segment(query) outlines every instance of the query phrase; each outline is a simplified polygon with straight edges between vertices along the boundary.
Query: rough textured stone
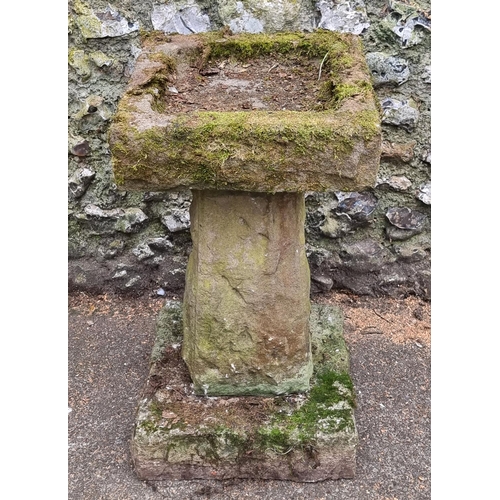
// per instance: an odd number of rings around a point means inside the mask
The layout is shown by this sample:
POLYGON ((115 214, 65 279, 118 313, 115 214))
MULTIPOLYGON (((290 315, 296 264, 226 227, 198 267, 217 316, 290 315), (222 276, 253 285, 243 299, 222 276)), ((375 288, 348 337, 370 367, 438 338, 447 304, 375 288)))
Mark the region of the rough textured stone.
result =
POLYGON ((123 209, 115 225, 115 229, 120 232, 126 233, 130 233, 137 232, 140 228, 144 221, 146 221, 148 217, 146 215, 140 208, 133 207, 131 208, 123 209))
POLYGON ((191 212, 193 248, 188 264, 184 302, 184 333, 183 356, 189 368, 197 394, 221 395, 254 394, 280 394, 308 390, 312 368, 308 327, 310 278, 304 243, 304 229, 305 207, 303 194, 284 193, 273 195, 250 193, 194 191, 191 212))
POLYGON ((311 2, 307 0, 259 0, 253 1, 224 0, 217 2, 217 9, 220 20, 235 33, 247 32, 252 33, 286 31, 312 30, 315 26, 315 20, 311 2))
POLYGON ((368 223, 372 220, 374 211, 378 201, 374 194, 370 192, 337 192, 336 196, 339 202, 335 212, 337 216, 343 216, 347 217, 352 225, 364 225, 368 223))
POLYGON ((419 116, 419 112, 416 103, 411 99, 401 101, 397 99, 390 98, 386 98, 381 101, 381 105, 383 112, 382 119, 382 123, 399 126, 409 131, 413 130, 416 126, 419 116))
POLYGON ((390 11, 385 20, 385 26, 393 32, 399 39, 401 47, 406 48, 411 47, 421 42, 424 36, 424 32, 431 29, 431 22, 428 13, 422 12, 415 4, 411 4, 395 1, 390 1, 390 11))
POLYGON ((326 0, 318 0, 315 5, 322 15, 317 27, 321 28, 336 31, 352 33, 358 35, 367 29, 370 25, 363 0, 335 0, 334 2, 326 0))
POLYGON ((425 214, 407 207, 393 207, 387 210, 386 217, 392 225, 386 228, 386 234, 389 239, 397 241, 403 241, 408 239, 413 236, 422 232, 424 224, 427 218, 425 214))
POLYGON ((190 225, 190 221, 189 210, 184 210, 176 209, 171 211, 171 213, 163 215, 161 219, 162 224, 166 226, 170 232, 176 232, 183 231, 189 229, 190 225))
POLYGON ((79 198, 83 195, 92 181, 95 177, 95 172, 86 167, 82 167, 77 170, 70 178, 68 182, 69 192, 69 197, 79 198))
POLYGON ((313 283, 321 290, 326 292, 331 290, 333 286, 333 280, 330 278, 326 276, 320 275, 312 275, 311 278, 313 283))
POLYGON ((324 305, 312 305, 309 325, 315 369, 311 390, 308 394, 268 397, 204 397, 193 394, 188 373, 180 357, 180 345, 182 341, 182 317, 180 304, 168 300, 160 315, 157 325, 157 339, 152 353, 150 374, 138 409, 131 449, 135 471, 140 478, 150 480, 179 479, 218 479, 241 478, 275 479, 305 482, 354 477, 355 472, 355 457, 358 438, 354 418, 354 391, 349 375, 349 355, 343 336, 343 319, 341 311, 336 307, 324 305))
POLYGON ((199 5, 192 0, 177 1, 166 4, 153 5, 153 9, 151 15, 151 19, 154 29, 169 33, 190 34, 208 31, 210 28, 210 21, 208 16, 202 13, 199 5))
MULTIPOLYGON (((110 133, 110 143, 113 156, 113 168, 117 185, 130 190, 146 189, 154 191, 185 188, 275 192, 295 192, 362 189, 374 185, 380 157, 380 119, 370 82, 370 78, 359 39, 348 34, 330 33, 324 31, 310 34, 242 35, 215 38, 208 35, 172 36, 169 40, 145 45, 125 95, 120 102, 110 133), (215 51, 222 55, 222 61, 235 54, 250 54, 254 59, 267 57, 273 62, 273 54, 283 51, 311 59, 315 51, 318 67, 327 53, 332 61, 345 61, 329 73, 333 81, 325 85, 334 93, 323 110, 289 111, 266 110, 232 111, 229 98, 224 101, 226 108, 214 111, 193 110, 169 114, 168 106, 164 109, 155 105, 154 95, 165 91, 180 75, 191 72, 192 60, 203 61, 203 54, 215 51), (150 87, 155 80, 162 82, 163 87, 150 87)), ((185 91, 184 99, 189 99, 189 91, 185 91)), ((317 80, 316 69, 312 80, 317 80)), ((244 85, 240 92, 247 91, 244 85)))
POLYGON ((389 177, 384 177, 377 179, 377 186, 388 186, 396 191, 407 191, 412 184, 408 178, 404 176, 393 176, 389 177))
POLYGON ((417 141, 413 141, 405 143, 392 143, 387 141, 383 141, 381 148, 381 159, 389 161, 397 164, 400 163, 410 162, 414 156, 414 149, 417 141))
POLYGON ((367 63, 372 74, 374 86, 378 86, 387 84, 400 85, 409 79, 410 74, 408 62, 404 59, 393 56, 380 52, 374 52, 366 54, 367 63))
POLYGON ((400 229, 413 230, 421 227, 424 222, 426 218, 425 214, 411 209, 407 207, 393 207, 388 209, 386 213, 386 217, 392 225, 400 229))
POLYGON ((326 216, 324 221, 321 225, 319 229, 323 235, 329 238, 337 238, 349 233, 351 230, 350 220, 338 219, 328 215, 326 216))
POLYGON ((422 202, 427 205, 431 205, 431 184, 432 183, 428 182, 426 183, 421 185, 416 196, 422 202))
POLYGON ((75 10, 79 15, 76 18, 76 23, 82 35, 85 39, 112 37, 117 37, 139 30, 139 24, 128 20, 109 5, 102 11, 95 12, 83 2, 74 2, 73 6, 75 10))

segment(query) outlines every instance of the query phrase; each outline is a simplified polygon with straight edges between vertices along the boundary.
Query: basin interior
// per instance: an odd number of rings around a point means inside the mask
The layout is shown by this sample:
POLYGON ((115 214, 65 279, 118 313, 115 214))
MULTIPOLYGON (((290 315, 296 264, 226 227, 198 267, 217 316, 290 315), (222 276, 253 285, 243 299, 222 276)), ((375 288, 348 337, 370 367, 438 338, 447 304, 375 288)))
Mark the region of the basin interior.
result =
POLYGON ((324 31, 312 33, 245 34, 235 35, 212 33, 185 36, 181 35, 166 36, 158 35, 145 40, 142 53, 138 61, 139 70, 131 82, 132 87, 138 83, 150 89, 154 99, 154 106, 169 113, 196 111, 233 111, 259 109, 274 111, 318 111, 337 107, 344 98, 365 93, 371 87, 365 71, 359 40, 349 35, 324 31), (152 74, 141 73, 141 65, 145 63, 151 71, 151 61, 164 66, 152 74))
POLYGON ((331 97, 329 87, 330 78, 327 70, 323 71, 326 62, 321 58, 306 58, 295 55, 274 54, 262 57, 254 57, 241 61, 232 57, 211 59, 200 69, 194 64, 184 66, 183 70, 172 74, 167 83, 165 91, 156 104, 165 107, 169 113, 178 113, 196 111, 244 111, 257 110, 280 111, 322 111, 331 97))

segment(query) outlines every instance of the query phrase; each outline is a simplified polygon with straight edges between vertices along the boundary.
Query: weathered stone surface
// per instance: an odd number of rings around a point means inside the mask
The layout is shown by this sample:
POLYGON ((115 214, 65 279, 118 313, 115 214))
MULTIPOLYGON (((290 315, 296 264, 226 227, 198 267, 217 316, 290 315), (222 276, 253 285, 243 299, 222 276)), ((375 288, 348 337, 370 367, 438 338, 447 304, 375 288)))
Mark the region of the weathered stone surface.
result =
POLYGON ((170 232, 176 232, 183 231, 189 229, 190 225, 190 218, 189 211, 185 210, 178 209, 174 209, 170 211, 170 213, 166 214, 161 217, 161 222, 167 227, 170 232))
MULTIPOLYGON (((161 285, 168 293, 182 294, 184 286, 184 257, 191 247, 187 231, 167 233, 174 246, 167 255, 181 258, 180 263, 172 261, 167 272, 165 263, 157 267, 147 266, 130 252, 133 248, 153 234, 163 234, 160 216, 178 205, 164 193, 158 195, 160 202, 130 191, 123 195, 114 189, 106 123, 97 120, 98 111, 80 121, 73 118, 88 95, 101 95, 114 113, 116 109, 134 65, 142 38, 156 37, 157 33, 152 32, 151 15, 154 6, 165 2, 128 2, 127 5, 110 2, 128 21, 139 24, 141 31, 118 37, 97 38, 85 43, 74 20, 75 9, 73 5, 82 1, 69 1, 69 99, 69 131, 88 141, 91 148, 91 156, 84 164, 77 156, 69 155, 69 178, 76 170, 84 165, 96 173, 96 179, 89 186, 85 195, 75 198, 69 195, 69 219, 70 256, 69 265, 70 286, 73 291, 88 291, 91 282, 93 293, 122 293, 122 279, 111 280, 117 265, 127 264, 130 276, 134 273, 142 276, 135 289, 147 296, 161 285), (139 206, 149 217, 138 233, 131 235, 114 232, 108 238, 124 240, 126 246, 112 258, 110 251, 104 260, 97 255, 96 248, 102 238, 96 236, 101 224, 80 221, 79 216, 89 202, 104 208, 139 206), (113 65, 100 67, 92 58, 92 53, 99 50, 114 59, 113 65), (87 282, 81 286, 75 277, 80 275, 79 266, 86 268, 87 282), (97 122, 84 133, 80 131, 80 123, 91 119, 97 122), (77 62, 84 73, 77 73, 71 64, 77 62), (78 54, 78 61, 73 60, 72 54, 78 54), (89 69, 92 75, 86 79, 89 69)), ((393 144, 415 141, 414 156, 410 164, 401 154, 401 159, 384 157, 381 176, 404 175, 413 182, 408 191, 396 191, 386 186, 379 186, 373 191, 379 200, 374 222, 352 234, 345 232, 333 239, 324 237, 318 226, 322 222, 315 216, 316 204, 311 205, 306 224, 306 236, 309 243, 327 249, 336 254, 342 240, 373 238, 387 246, 393 254, 396 245, 383 237, 387 222, 384 214, 388 206, 409 206, 425 212, 430 217, 430 206, 416 199, 419 186, 429 181, 431 176, 430 161, 430 104, 431 34, 427 29, 417 26, 412 34, 422 36, 421 41, 409 49, 401 48, 402 38, 393 32, 394 22, 389 29, 379 30, 396 3, 379 0, 370 3, 365 0, 370 26, 360 37, 367 52, 382 52, 406 59, 410 63, 411 77, 393 96, 384 86, 376 91, 380 100, 389 95, 399 99, 418 98, 421 115, 417 127, 410 133, 391 125, 383 126, 384 139, 393 144), (388 162, 397 164, 397 168, 388 167, 388 162)), ((422 294, 426 278, 423 273, 430 268, 429 252, 425 261, 418 264, 422 267, 405 264, 397 269, 398 279, 382 289, 378 284, 387 275, 394 275, 394 265, 389 262, 378 272, 363 276, 353 268, 339 276, 345 268, 325 265, 318 273, 334 279, 334 288, 362 293, 395 295, 422 294), (362 280, 363 286, 357 285, 362 280)), ((197 2, 209 16, 213 30, 222 29, 215 12, 219 2, 197 2)), ((97 12, 103 11, 108 3, 103 0, 85 0, 97 12)), ((412 237, 407 243, 413 244, 417 238, 429 236, 431 224, 427 224, 420 235, 412 237)), ((430 11, 430 0, 419 0, 420 11, 430 11)), ((254 4, 243 0, 244 5, 254 4)), ((114 231, 112 221, 109 230, 114 231)), ((415 6, 416 2, 405 2, 415 6)))
POLYGON ((422 74, 422 79, 425 83, 430 84, 431 84, 431 66, 429 65, 424 68, 423 76, 422 74))
POLYGON ((389 55, 382 52, 375 52, 366 54, 367 63, 372 74, 374 86, 378 86, 387 84, 400 85, 407 81, 408 81, 410 74, 408 62, 404 59, 389 55))
POLYGON ((334 2, 326 0, 318 0, 315 5, 321 14, 321 18, 318 24, 318 28, 328 29, 334 31, 347 32, 359 35, 369 27, 370 23, 363 0, 335 0, 334 2))
POLYGON ((407 191, 412 184, 408 178, 404 176, 392 176, 388 177, 384 177, 377 179, 377 186, 387 186, 397 191, 407 191))
POLYGON ((426 182, 428 183, 425 183, 420 186, 417 194, 416 197, 425 204, 427 205, 431 205, 431 182, 426 182))
POLYGON ((347 217, 353 226, 360 225, 365 225, 371 222, 378 201, 374 194, 370 192, 337 192, 336 196, 339 202, 335 212, 337 216, 343 216, 347 217))
POLYGON ((143 242, 133 249, 132 252, 138 259, 142 261, 144 260, 155 256, 155 253, 154 253, 146 242, 143 242))
POLYGON ((411 4, 395 1, 391 1, 389 9, 390 11, 384 22, 386 27, 392 31, 399 39, 400 43, 403 48, 407 48, 415 45, 421 42, 424 36, 426 31, 430 31, 431 27, 431 22, 428 13, 421 11, 415 4, 411 4))
POLYGON ((157 325, 157 338, 153 351, 149 378, 137 412, 136 423, 131 449, 135 471, 142 480, 258 478, 312 482, 328 479, 351 478, 355 475, 355 457, 358 438, 354 418, 354 391, 349 375, 349 356, 342 332, 343 320, 341 311, 336 307, 324 305, 312 305, 309 325, 315 369, 311 390, 308 394, 268 397, 204 397, 193 394, 188 373, 180 355, 180 345, 182 341, 182 316, 180 303, 168 301, 160 314, 157 325))
POLYGON ((381 159, 396 163, 405 163, 409 162, 413 159, 414 155, 414 149, 417 141, 412 141, 405 143, 392 143, 387 141, 383 141, 381 148, 381 159))
POLYGON ((381 105, 383 112, 382 119, 382 123, 399 126, 409 131, 413 130, 416 126, 419 118, 419 112, 416 103, 411 99, 401 101, 397 99, 390 98, 386 98, 381 101, 381 105))
POLYGON ((95 172, 86 167, 82 167, 75 171, 74 174, 68 179, 69 195, 70 197, 77 198, 81 197, 85 192, 92 181, 95 177, 95 172))
POLYGON ((234 0, 222 0, 217 3, 217 9, 220 21, 230 28, 235 33, 247 32, 251 33, 289 31, 299 31, 303 30, 310 31, 315 28, 315 18, 311 3, 307 0, 254 0, 250 2, 234 0))
POLYGON ((326 216, 324 221, 319 228, 322 234, 327 237, 332 238, 337 238, 349 233, 352 232, 350 222, 349 220, 343 218, 341 219, 336 218, 330 215, 326 216))
POLYGON ((308 390, 312 370, 308 324, 310 308, 309 296, 310 278, 304 243, 305 202, 303 194, 289 193, 268 194, 204 191, 193 191, 193 202, 191 208, 191 230, 193 249, 188 263, 184 304, 184 333, 183 356, 189 368, 197 393, 210 395, 281 394, 308 390))
MULTIPOLYGON (((395 0, 391 0, 384 11, 388 14, 382 19, 378 20, 375 30, 379 39, 389 43, 391 45, 397 45, 405 49, 422 43, 425 39, 427 33, 431 31, 430 8, 430 3, 425 0, 418 2, 418 6, 415 2, 407 3, 399 2, 395 0), (428 11, 424 11, 426 3, 428 11)), ((380 15, 378 11, 376 15, 380 15)))
POLYGON ((87 39, 111 37, 118 37, 139 30, 139 24, 128 20, 117 11, 108 5, 107 8, 102 11, 95 12, 83 2, 74 2, 73 7, 76 14, 75 21, 83 37, 87 39))
POLYGON ((373 239, 368 238, 350 243, 344 243, 341 247, 340 256, 343 261, 346 268, 350 267, 355 268, 361 272, 370 273, 378 271, 386 265, 389 260, 390 253, 379 243, 373 239))
POLYGON ((332 289, 333 285, 333 280, 330 278, 326 276, 320 275, 312 275, 311 277, 312 281, 317 287, 319 289, 323 291, 329 291, 332 289))
POLYGON ((139 208, 135 207, 125 209, 121 210, 120 215, 115 225, 115 229, 120 232, 126 233, 130 233, 137 232, 141 227, 142 223, 148 219, 145 213, 139 208))
POLYGON ((392 207, 387 210, 386 215, 387 218, 392 225, 400 229, 413 230, 421 227, 424 222, 426 218, 425 214, 411 209, 407 207, 392 207))
POLYGON ((151 15, 151 19, 154 29, 163 31, 166 33, 171 33, 188 34, 208 31, 210 28, 210 21, 208 16, 202 13, 199 5, 192 0, 182 0, 184 1, 170 2, 167 4, 161 4, 153 5, 153 9, 151 15))
MULTIPOLYGON (((155 191, 186 188, 270 192, 295 192, 341 190, 358 190, 374 185, 380 157, 380 118, 359 38, 352 35, 322 31, 308 34, 242 35, 222 37, 209 33, 189 36, 175 35, 167 41, 146 44, 138 60, 127 91, 121 100, 109 134, 113 159, 113 168, 117 184, 126 189, 155 191), (260 108, 243 111, 232 111, 230 98, 224 100, 224 109, 203 111, 204 102, 197 108, 177 113, 169 111, 169 97, 179 79, 192 71, 193 60, 203 74, 220 73, 217 65, 236 55, 244 60, 268 58, 270 69, 278 53, 293 54, 315 62, 316 66, 310 76, 316 83, 320 67, 325 78, 323 89, 327 96, 322 108, 299 111, 268 110, 265 103, 259 104, 260 108), (210 67, 202 68, 208 57, 212 53, 210 67)), ((249 92, 248 100, 253 100, 254 87, 241 79, 240 93, 249 92)), ((189 100, 189 90, 184 90, 183 99, 189 100)), ((276 77, 274 72, 266 72, 266 78, 276 77)))
POLYGON ((402 241, 422 232, 425 222, 427 218, 425 214, 407 207, 392 207, 387 210, 386 217, 392 225, 386 228, 386 234, 389 239, 397 241, 402 241))

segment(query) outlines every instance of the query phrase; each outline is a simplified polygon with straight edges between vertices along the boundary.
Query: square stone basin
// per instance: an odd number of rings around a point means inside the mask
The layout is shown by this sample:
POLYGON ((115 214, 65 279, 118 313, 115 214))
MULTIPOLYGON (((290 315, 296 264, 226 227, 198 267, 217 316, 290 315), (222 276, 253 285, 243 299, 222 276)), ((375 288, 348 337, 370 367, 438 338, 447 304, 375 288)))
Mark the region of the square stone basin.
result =
POLYGON ((158 191, 190 188, 194 189, 231 190, 269 193, 344 190, 360 190, 374 185, 380 157, 381 130, 379 112, 359 36, 317 30, 311 33, 247 34, 232 35, 222 32, 171 36, 155 33, 144 36, 141 52, 110 129, 110 143, 116 184, 125 189, 158 191))

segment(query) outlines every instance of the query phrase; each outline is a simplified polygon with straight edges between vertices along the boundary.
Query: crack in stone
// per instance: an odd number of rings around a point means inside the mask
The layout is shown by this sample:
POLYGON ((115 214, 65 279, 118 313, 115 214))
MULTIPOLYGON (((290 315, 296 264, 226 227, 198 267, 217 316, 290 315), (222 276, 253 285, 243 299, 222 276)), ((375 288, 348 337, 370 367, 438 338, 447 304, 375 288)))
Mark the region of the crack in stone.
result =
MULTIPOLYGON (((242 299, 245 304, 248 304, 247 300, 245 298, 242 293, 238 288, 239 285, 234 286, 232 285, 230 280, 227 276, 223 275, 221 275, 226 281, 232 290, 235 291, 238 296, 242 299)), ((241 285, 241 280, 240 283, 241 285)))

